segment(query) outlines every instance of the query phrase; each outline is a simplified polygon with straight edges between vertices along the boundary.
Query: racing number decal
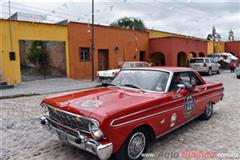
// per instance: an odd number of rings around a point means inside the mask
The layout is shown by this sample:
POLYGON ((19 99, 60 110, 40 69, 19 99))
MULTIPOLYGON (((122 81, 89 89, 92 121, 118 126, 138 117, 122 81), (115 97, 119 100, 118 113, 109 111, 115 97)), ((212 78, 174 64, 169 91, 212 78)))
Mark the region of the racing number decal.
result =
POLYGON ((185 97, 184 106, 184 115, 187 117, 189 117, 192 113, 194 109, 194 103, 195 105, 194 96, 193 98, 192 94, 190 94, 185 97))

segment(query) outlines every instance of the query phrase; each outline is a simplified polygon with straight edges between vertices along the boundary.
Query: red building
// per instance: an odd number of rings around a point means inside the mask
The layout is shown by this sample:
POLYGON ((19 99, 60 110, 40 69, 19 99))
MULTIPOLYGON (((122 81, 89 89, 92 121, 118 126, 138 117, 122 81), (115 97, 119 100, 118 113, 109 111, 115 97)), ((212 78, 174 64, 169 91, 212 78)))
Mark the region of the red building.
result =
POLYGON ((232 41, 230 42, 225 42, 225 52, 229 52, 236 56, 237 57, 239 57, 240 59, 240 41, 232 41))
POLYGON ((198 38, 187 37, 171 36, 169 37, 156 38, 150 39, 149 48, 150 59, 154 65, 178 66, 188 66, 189 59, 193 57, 202 57, 207 56, 208 43, 207 40, 202 39, 198 38))

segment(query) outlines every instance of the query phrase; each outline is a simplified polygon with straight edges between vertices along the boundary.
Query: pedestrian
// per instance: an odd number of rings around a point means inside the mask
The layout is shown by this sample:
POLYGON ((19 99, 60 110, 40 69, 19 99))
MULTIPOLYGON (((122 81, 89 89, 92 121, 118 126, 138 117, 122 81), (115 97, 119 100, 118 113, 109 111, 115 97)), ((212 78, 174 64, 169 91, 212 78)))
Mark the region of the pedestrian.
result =
POLYGON ((231 61, 229 65, 231 73, 232 71, 233 73, 235 69, 234 68, 234 63, 235 65, 234 61, 231 61))

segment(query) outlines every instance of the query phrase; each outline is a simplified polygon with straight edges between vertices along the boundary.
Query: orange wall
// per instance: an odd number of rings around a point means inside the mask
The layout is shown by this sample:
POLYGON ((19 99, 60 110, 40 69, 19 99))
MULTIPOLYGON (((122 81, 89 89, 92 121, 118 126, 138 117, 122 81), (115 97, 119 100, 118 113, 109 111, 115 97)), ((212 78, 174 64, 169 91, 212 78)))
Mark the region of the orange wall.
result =
MULTIPOLYGON (((109 69, 118 68, 119 62, 122 61, 139 61, 139 51, 145 51, 146 59, 147 61, 148 57, 148 49, 149 33, 147 32, 127 30, 127 29, 114 28, 105 26, 95 25, 94 30, 95 28, 95 50, 94 54, 95 66, 95 71, 94 76, 98 70, 98 49, 109 49, 109 69), (117 46, 119 49, 119 53, 115 53, 113 49, 117 46), (137 47, 137 56, 135 60, 134 58, 135 52, 137 47)), ((69 45, 70 73, 70 77, 76 79, 91 79, 91 73, 92 67, 91 61, 85 62, 80 62, 80 47, 89 47, 91 52, 91 25, 89 26, 86 24, 79 23, 75 23, 71 22, 68 26, 69 38, 69 45)))

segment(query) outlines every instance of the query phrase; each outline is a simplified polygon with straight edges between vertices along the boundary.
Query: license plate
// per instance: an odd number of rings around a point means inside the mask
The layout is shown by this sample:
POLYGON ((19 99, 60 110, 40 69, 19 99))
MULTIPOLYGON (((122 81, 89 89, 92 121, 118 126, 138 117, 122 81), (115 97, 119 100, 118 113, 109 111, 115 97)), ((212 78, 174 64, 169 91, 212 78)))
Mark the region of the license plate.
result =
POLYGON ((59 140, 60 140, 65 143, 69 143, 68 137, 66 133, 61 132, 57 132, 58 134, 58 136, 59 140))

